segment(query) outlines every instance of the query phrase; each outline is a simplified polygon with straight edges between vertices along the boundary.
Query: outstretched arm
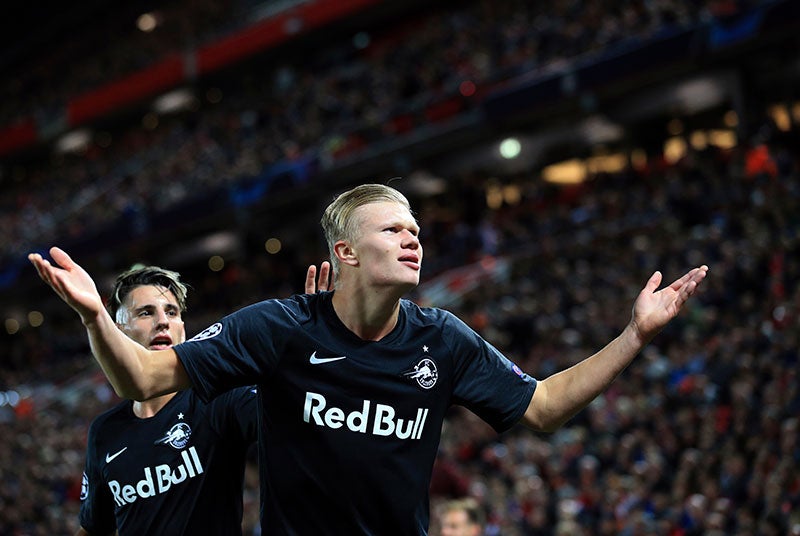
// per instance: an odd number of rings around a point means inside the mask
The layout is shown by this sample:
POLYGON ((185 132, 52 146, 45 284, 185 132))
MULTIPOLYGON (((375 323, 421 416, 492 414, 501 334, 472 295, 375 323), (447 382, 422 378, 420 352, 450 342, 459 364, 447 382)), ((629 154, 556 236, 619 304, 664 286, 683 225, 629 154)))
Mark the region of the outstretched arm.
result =
MULTIPOLYGON (((119 330, 104 306, 95 284, 90 275, 61 249, 55 247, 49 250, 55 266, 38 254, 31 254, 27 257, 35 267, 41 278, 71 307, 78 313, 87 331, 93 354, 119 396, 137 400, 144 400, 190 387, 190 381, 175 351, 171 349, 152 351, 131 340, 119 330)), ((318 281, 314 282, 318 269, 312 264, 306 272, 305 293, 313 293, 319 290, 329 290, 334 285, 329 281, 330 264, 326 261, 320 264, 318 281)))
POLYGON ((629 364, 645 345, 651 341, 681 309, 686 300, 694 293, 698 285, 706 276, 709 267, 704 265, 690 271, 670 285, 657 291, 663 276, 657 271, 652 275, 634 303, 631 321, 620 335, 598 352, 573 366, 539 382, 522 421, 533 429, 541 431, 554 431, 587 405, 608 387, 611 383, 629 364))
POLYGON ((50 252, 54 265, 37 253, 27 256, 36 269, 39 275, 64 301, 78 313, 87 331, 92 352, 117 393, 121 397, 142 400, 189 387, 189 379, 173 349, 151 351, 132 340, 119 330, 104 306, 95 284, 87 272, 59 248, 53 247, 50 252))

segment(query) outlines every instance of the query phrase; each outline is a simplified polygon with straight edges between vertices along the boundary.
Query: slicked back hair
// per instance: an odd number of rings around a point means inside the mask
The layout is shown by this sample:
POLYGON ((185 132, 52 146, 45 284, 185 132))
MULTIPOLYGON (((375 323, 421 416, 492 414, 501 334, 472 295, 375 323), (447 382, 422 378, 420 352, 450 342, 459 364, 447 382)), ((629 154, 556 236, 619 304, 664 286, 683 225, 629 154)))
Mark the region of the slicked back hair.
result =
POLYGON ((328 206, 322 216, 321 223, 329 251, 331 265, 334 273, 334 278, 338 277, 340 266, 334 250, 334 246, 338 240, 355 240, 358 230, 358 223, 353 216, 354 211, 360 207, 368 204, 380 202, 395 202, 405 207, 413 214, 408 199, 400 192, 392 187, 380 184, 362 184, 338 195, 328 206))
POLYGON ((188 288, 180 279, 180 273, 164 269, 157 266, 139 266, 130 269, 117 276, 108 304, 108 309, 112 317, 116 319, 117 314, 129 293, 136 288, 143 286, 154 286, 168 289, 174 296, 181 313, 185 312, 188 288))

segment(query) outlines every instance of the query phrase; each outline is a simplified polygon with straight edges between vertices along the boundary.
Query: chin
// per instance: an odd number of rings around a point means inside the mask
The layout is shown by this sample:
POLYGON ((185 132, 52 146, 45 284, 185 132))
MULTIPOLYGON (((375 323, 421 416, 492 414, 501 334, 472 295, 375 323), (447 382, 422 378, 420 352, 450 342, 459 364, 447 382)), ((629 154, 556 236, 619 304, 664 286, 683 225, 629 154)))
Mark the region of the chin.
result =
POLYGON ((398 286, 402 288, 404 293, 409 291, 415 288, 419 285, 419 278, 414 278, 414 280, 410 281, 405 281, 399 284, 398 286))

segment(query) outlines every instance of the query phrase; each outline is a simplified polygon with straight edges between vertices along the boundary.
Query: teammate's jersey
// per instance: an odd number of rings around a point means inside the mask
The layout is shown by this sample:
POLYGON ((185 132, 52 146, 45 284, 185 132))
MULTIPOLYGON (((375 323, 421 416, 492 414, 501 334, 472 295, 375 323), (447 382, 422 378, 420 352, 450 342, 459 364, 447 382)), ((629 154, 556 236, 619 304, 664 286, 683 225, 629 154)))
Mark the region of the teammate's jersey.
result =
POLYGON ((429 483, 446 411, 452 403, 464 405, 501 432, 521 419, 537 383, 453 315, 440 309, 422 308, 402 299, 396 328, 378 342, 361 340, 341 323, 332 308, 332 291, 280 300, 266 300, 232 314, 175 348, 198 394, 207 399, 242 383, 258 383, 260 404, 259 455, 262 498, 262 534, 271 536, 288 534, 307 535, 425 535, 429 524, 429 483))
POLYGON ((153 417, 142 419, 134 416, 131 401, 125 401, 95 418, 89 430, 86 461, 81 498, 80 525, 93 535, 109 534, 118 529, 120 536, 206 534, 241 535, 243 483, 247 450, 257 437, 257 393, 254 387, 234 389, 205 404, 192 390, 179 392, 153 417))

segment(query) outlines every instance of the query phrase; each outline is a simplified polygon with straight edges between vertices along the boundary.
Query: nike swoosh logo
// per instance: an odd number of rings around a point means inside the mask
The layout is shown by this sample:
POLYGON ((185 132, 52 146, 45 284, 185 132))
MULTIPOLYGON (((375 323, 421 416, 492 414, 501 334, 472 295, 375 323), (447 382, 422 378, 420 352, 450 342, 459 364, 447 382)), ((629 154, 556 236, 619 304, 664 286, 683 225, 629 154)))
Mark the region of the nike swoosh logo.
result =
POLYGON ((346 356, 333 357, 329 358, 317 358, 315 350, 310 357, 309 362, 314 365, 321 364, 346 359, 346 356))
POLYGON ((128 447, 126 446, 119 451, 112 455, 107 454, 105 459, 106 463, 109 463, 125 451, 128 447))

